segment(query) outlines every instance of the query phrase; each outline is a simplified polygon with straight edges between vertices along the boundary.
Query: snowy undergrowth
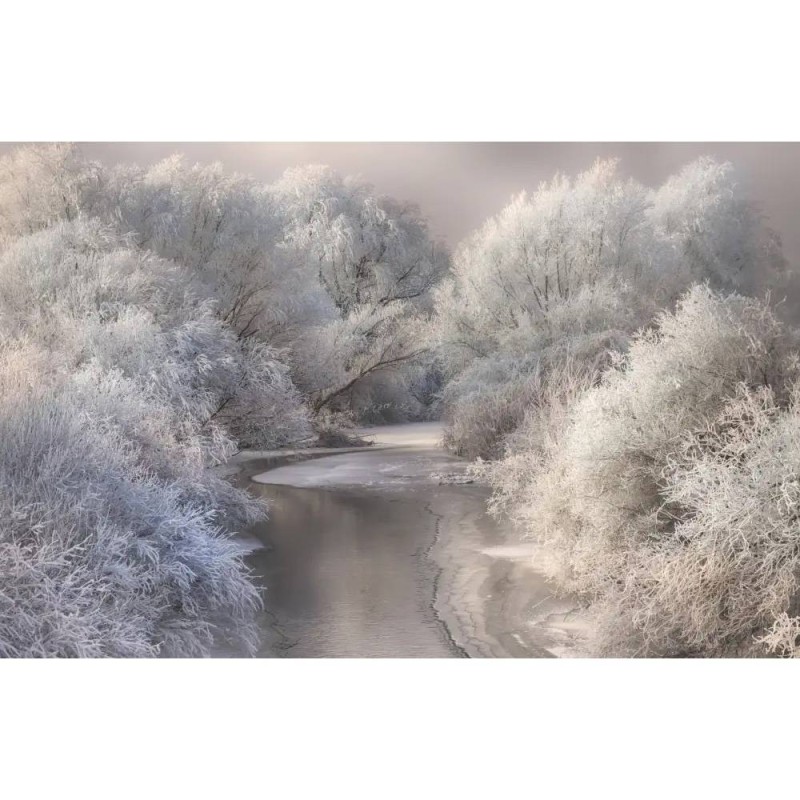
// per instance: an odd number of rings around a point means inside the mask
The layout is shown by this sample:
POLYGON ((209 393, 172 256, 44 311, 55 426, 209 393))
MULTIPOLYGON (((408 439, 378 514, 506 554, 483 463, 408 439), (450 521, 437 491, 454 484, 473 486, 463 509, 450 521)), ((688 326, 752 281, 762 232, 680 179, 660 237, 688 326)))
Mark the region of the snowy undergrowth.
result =
POLYGON ((507 512, 555 558, 551 574, 564 590, 578 593, 590 604, 595 620, 594 651, 599 654, 660 656, 673 655, 791 654, 795 650, 800 596, 800 480, 800 415, 796 335, 780 323, 766 304, 736 295, 722 296, 698 286, 681 299, 676 312, 660 314, 655 329, 637 335, 626 355, 603 374, 601 383, 551 404, 544 426, 540 415, 531 414, 504 461, 483 468, 495 487, 494 510, 507 512))
POLYGON ((0 256, 0 329, 4 343, 0 362, 2 449, 0 572, 3 576, 0 653, 21 656, 104 656, 205 655, 220 637, 234 640, 246 652, 255 648, 253 615, 260 601, 229 535, 264 517, 264 505, 216 475, 211 467, 227 460, 244 441, 271 448, 310 433, 308 413, 275 353, 266 346, 239 339, 213 314, 213 302, 198 295, 191 277, 178 265, 137 250, 100 222, 80 220, 57 225, 11 243, 0 256))

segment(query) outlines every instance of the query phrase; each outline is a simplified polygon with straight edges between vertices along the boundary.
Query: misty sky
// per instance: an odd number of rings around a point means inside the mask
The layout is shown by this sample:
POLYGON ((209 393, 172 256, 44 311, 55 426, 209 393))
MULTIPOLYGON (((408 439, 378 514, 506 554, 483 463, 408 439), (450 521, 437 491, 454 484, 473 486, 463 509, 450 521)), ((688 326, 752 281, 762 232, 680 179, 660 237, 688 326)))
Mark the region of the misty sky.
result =
MULTIPOLYGON (((559 170, 571 174, 590 166, 595 157, 619 156, 623 173, 653 186, 694 158, 705 153, 734 163, 750 191, 783 239, 785 253, 792 263, 800 264, 800 230, 795 222, 800 203, 800 144, 794 143, 309 143, 278 144, 220 143, 88 143, 81 145, 87 155, 107 163, 130 161, 147 164, 179 151, 193 161, 222 161, 227 169, 247 173, 271 182, 287 167, 311 163, 325 163, 346 174, 357 173, 383 193, 417 203, 428 218, 433 232, 454 245, 488 216, 499 211, 511 195, 523 189, 531 190, 559 170)), ((0 153, 9 149, 12 145, 0 144, 0 153)))

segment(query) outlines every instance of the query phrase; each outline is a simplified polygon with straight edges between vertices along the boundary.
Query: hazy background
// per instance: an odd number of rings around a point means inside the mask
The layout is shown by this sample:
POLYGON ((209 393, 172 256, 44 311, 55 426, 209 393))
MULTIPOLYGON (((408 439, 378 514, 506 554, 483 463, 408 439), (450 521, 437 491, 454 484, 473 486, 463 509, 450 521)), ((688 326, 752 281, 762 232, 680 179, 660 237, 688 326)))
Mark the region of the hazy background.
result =
MULTIPOLYGON (((178 151, 192 161, 221 161, 228 170, 247 173, 270 182, 289 166, 323 162, 346 174, 357 173, 380 191, 418 204, 429 219, 432 231, 453 246, 490 215, 499 211, 513 194, 523 189, 531 190, 559 170, 571 174, 590 166, 596 157, 620 157, 622 173, 654 186, 687 162, 705 153, 732 162, 783 241, 785 254, 791 263, 800 264, 800 230, 795 222, 800 203, 800 143, 274 143, 82 143, 82 147, 89 156, 106 163, 123 162, 151 163, 178 151)), ((0 143, 0 154, 15 145, 0 143)))

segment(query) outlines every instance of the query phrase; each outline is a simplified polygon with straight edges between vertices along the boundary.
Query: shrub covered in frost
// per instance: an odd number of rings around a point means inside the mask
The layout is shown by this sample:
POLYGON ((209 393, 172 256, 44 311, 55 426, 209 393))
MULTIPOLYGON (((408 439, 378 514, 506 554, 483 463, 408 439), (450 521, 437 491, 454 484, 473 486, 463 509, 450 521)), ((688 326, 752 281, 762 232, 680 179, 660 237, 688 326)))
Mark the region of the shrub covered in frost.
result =
POLYGON ((752 651, 759 637, 774 650, 791 651, 790 633, 798 612, 800 530, 797 520, 800 420, 794 383, 797 377, 796 339, 763 303, 736 295, 725 297, 698 286, 681 299, 675 313, 661 313, 655 329, 636 336, 628 353, 603 375, 601 383, 554 407, 544 427, 536 415, 529 419, 530 433, 520 432, 506 460, 487 470, 495 486, 495 508, 506 510, 545 546, 554 560, 550 570, 565 589, 579 593, 591 604, 598 621, 595 645, 599 653, 643 655, 726 654, 752 651))
POLYGON ((0 656, 107 656, 204 655, 219 637, 235 640, 246 648, 254 647, 253 613, 259 600, 225 528, 227 514, 250 523, 264 514, 258 503, 199 468, 200 454, 175 433, 171 409, 160 406, 130 380, 113 373, 82 372, 59 380, 36 372, 48 366, 48 354, 10 344, 0 355, 0 517, 0 656))
POLYGON ((214 299, 203 297, 202 288, 184 268, 129 246, 100 222, 91 221, 60 224, 10 245, 0 257, 0 330, 9 337, 23 336, 58 355, 59 369, 68 372, 90 362, 103 369, 117 369, 173 406, 191 424, 200 424, 209 436, 222 424, 243 446, 274 447, 306 440, 311 432, 308 412, 277 351, 256 340, 242 339, 214 313, 214 299))
POLYGON ((240 337, 220 319, 185 268, 134 248, 99 221, 67 221, 9 243, 0 256, 0 332, 5 343, 0 362, 0 413, 3 439, 0 494, 7 513, 0 534, 0 570, 4 586, 0 622, 0 652, 9 655, 201 655, 220 637, 234 638, 247 649, 254 646, 253 613, 259 600, 229 534, 264 517, 264 505, 216 475, 211 467, 228 459, 241 444, 271 447, 310 436, 308 413, 278 354, 266 345, 240 337))
POLYGON ((507 438, 515 432, 529 411, 547 391, 550 372, 561 374, 566 364, 582 373, 595 374, 608 364, 610 351, 625 348, 629 337, 627 331, 633 327, 630 310, 625 308, 619 295, 605 284, 576 291, 573 297, 554 308, 546 326, 529 325, 507 333, 498 352, 472 361, 446 384, 441 394, 445 423, 444 444, 455 453, 470 458, 496 459, 503 455, 507 438))

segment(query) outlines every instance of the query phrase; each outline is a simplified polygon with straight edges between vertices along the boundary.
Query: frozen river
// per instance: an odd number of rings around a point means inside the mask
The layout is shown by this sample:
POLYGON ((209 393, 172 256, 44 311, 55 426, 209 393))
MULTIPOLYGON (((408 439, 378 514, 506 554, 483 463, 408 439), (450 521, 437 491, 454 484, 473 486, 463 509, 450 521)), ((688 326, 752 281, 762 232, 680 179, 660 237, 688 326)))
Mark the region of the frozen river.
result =
POLYGON ((258 543, 247 559, 264 588, 265 611, 261 617, 261 657, 411 657, 552 656, 570 639, 569 625, 563 619, 570 605, 554 599, 549 584, 531 568, 534 552, 485 513, 486 487, 439 482, 462 477, 467 463, 446 453, 437 445, 441 430, 437 423, 379 427, 368 432, 377 446, 353 452, 335 453, 268 469, 254 461, 247 470, 251 489, 271 500, 270 519, 249 532, 258 543))

